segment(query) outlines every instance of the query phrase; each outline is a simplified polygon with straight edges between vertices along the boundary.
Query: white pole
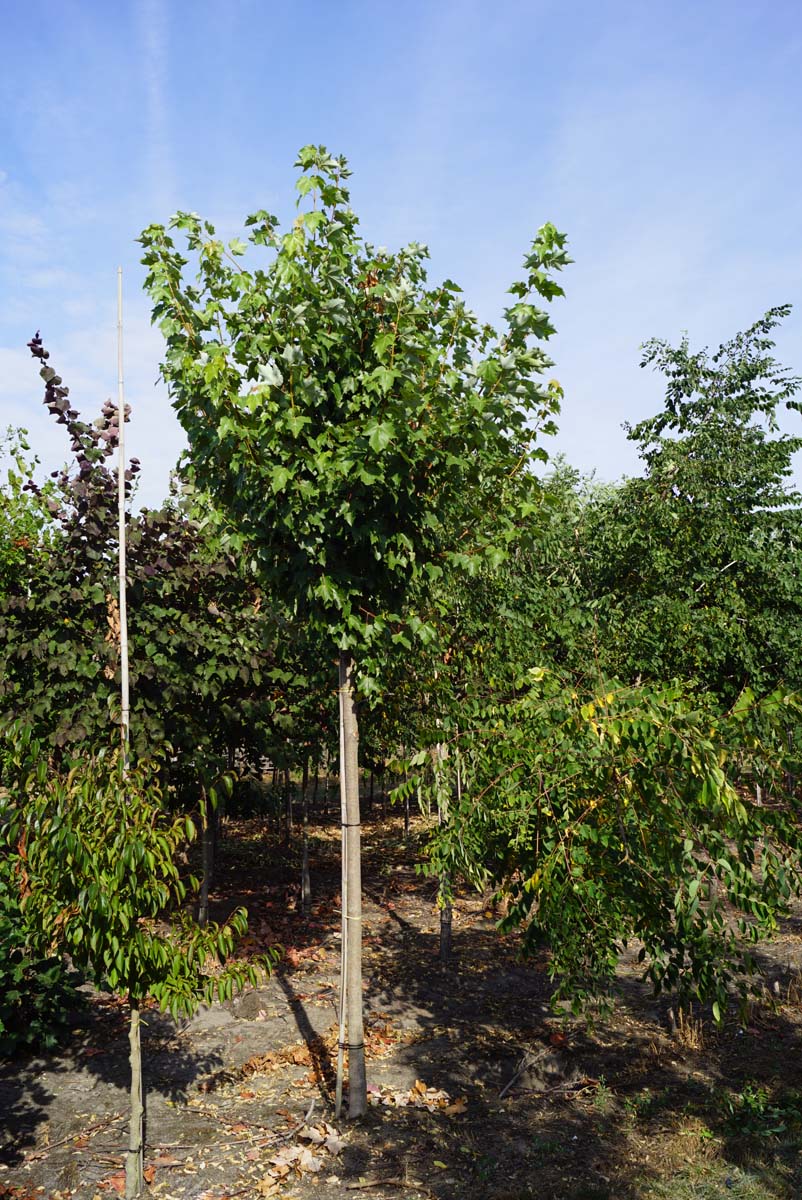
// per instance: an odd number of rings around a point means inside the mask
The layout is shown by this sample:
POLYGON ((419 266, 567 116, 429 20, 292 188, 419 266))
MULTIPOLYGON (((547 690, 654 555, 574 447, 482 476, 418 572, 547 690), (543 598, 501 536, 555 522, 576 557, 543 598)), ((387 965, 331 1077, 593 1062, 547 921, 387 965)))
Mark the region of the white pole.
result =
POLYGON ((122 267, 117 268, 117 314, 118 408, 118 537, 120 652, 121 676, 121 729, 123 764, 127 766, 130 716, 127 612, 126 593, 126 533, 125 526, 126 508, 125 485, 125 411, 123 365, 122 273, 122 267))
POLYGON ((344 716, 344 688, 345 682, 342 664, 339 666, 339 767, 341 810, 341 961, 340 965, 338 1054, 337 1059, 335 1090, 335 1120, 340 1118, 342 1107, 346 1021, 347 986, 347 853, 348 839, 347 816, 347 789, 345 769, 344 716))

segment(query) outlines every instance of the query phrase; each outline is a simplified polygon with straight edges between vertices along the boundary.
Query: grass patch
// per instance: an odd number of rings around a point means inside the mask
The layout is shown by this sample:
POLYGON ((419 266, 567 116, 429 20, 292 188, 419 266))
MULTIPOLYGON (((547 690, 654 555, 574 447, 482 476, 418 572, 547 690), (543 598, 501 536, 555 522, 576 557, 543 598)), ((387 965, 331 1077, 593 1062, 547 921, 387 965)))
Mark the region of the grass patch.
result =
POLYGON ((759 1169, 744 1169, 723 1164, 710 1164, 697 1167, 675 1176, 670 1180, 646 1184, 642 1193, 644 1200, 790 1200, 797 1195, 790 1180, 780 1178, 772 1171, 771 1176, 759 1169))

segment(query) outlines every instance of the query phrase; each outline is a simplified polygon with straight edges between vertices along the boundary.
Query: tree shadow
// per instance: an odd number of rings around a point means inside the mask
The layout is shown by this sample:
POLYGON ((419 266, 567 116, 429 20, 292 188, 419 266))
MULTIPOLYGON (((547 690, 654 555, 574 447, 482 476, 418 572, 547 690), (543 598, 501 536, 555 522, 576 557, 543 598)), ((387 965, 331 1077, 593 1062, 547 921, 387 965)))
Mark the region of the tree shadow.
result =
MULTIPOLYGON (((456 1200, 472 1193, 483 1200, 637 1200, 740 1195, 739 1180, 748 1174, 762 1190, 742 1194, 784 1200, 802 1195, 793 1139, 771 1134, 772 1108, 789 1113, 802 1049, 802 979, 796 1009, 788 998, 756 1007, 744 1030, 731 1013, 723 1031, 716 1031, 707 1012, 694 1015, 700 1026, 670 1034, 671 997, 654 998, 630 959, 622 965, 615 1011, 593 1022, 555 1017, 545 955, 521 962, 515 938, 500 936, 477 903, 462 898, 455 913, 453 961, 439 963, 432 880, 422 880, 386 845, 366 848, 365 1010, 372 1106, 364 1120, 351 1126, 337 1173, 349 1184, 367 1178, 393 1181, 368 1193, 377 1197, 413 1194, 416 1180, 434 1200, 456 1200), (764 1090, 765 1136, 754 1139, 741 1115, 761 1129, 762 1114, 737 1107, 748 1082, 764 1090)), ((225 881, 248 886, 233 899, 227 887, 217 895, 218 916, 245 897, 258 924, 253 949, 273 941, 275 920, 283 919, 288 945, 301 952, 317 947, 338 927, 339 872, 331 848, 317 865, 313 920, 282 908, 282 888, 294 886, 295 865, 283 860, 280 870, 256 879, 250 862, 225 881)), ((276 966, 273 984, 310 1055, 317 1092, 330 1116, 333 1070, 332 1045, 321 1042, 321 1021, 304 1000, 321 967, 301 954, 276 966)), ((218 1055, 188 1052, 172 1022, 152 1013, 145 1034, 147 1084, 152 1093, 180 1103, 192 1083, 223 1065, 218 1055)), ((12 1098, 23 1149, 30 1146, 53 1098, 33 1067, 12 1098)), ((111 1043, 82 1064, 97 1077, 127 1086, 127 1049, 123 1016, 106 1030, 111 1043)), ((799 937, 794 925, 787 963, 769 947, 757 956, 769 988, 798 978, 799 937)))
POLYGON ((47 1119, 47 1110, 54 1094, 40 1082, 40 1077, 46 1060, 38 1057, 16 1058, 0 1063, 0 1110, 3 1114, 3 1120, 0 1124, 0 1163, 9 1168, 22 1162, 27 1151, 35 1146, 38 1127, 47 1119))
POLYGON ((328 1106, 333 1102, 334 1084, 336 1075, 335 1064, 326 1042, 312 1024, 303 1002, 293 985, 287 971, 280 964, 274 971, 273 976, 285 997, 299 1033, 310 1053, 314 1081, 324 1106, 328 1106))
MULTIPOLYGON (((20 1056, 0 1064, 0 1106, 3 1116, 0 1138, 0 1160, 7 1168, 44 1159, 47 1178, 62 1182, 61 1172, 76 1164, 76 1144, 85 1143, 84 1131, 104 1130, 120 1121, 114 1138, 122 1155, 130 1078, 126 1023, 123 1008, 109 1003, 89 1006, 76 1013, 71 1044, 48 1055, 20 1056), (97 1084, 106 1085, 100 1092, 97 1084)), ((180 1028, 168 1016, 146 1009, 143 1020, 143 1071, 146 1094, 146 1144, 159 1135, 158 1124, 147 1127, 147 1097, 176 1105, 186 1100, 189 1086, 223 1063, 219 1054, 189 1050, 182 1044, 180 1028)))
MULTIPOLYGON (((779 1008, 742 1030, 734 1016, 717 1032, 707 1012, 672 1037, 669 1018, 671 997, 655 998, 643 980, 630 972, 620 976, 616 1009, 595 1022, 555 1020, 544 962, 515 962, 507 940, 492 932, 463 931, 455 934, 455 961, 444 968, 437 960, 437 938, 403 924, 403 946, 379 947, 371 965, 366 1004, 408 1032, 409 1044, 398 1049, 391 1064, 369 1063, 369 1076, 380 1086, 371 1120, 381 1127, 375 1141, 386 1147, 370 1166, 398 1177, 410 1176, 413 1162, 429 1162, 425 1185, 438 1200, 451 1200, 468 1184, 484 1196, 559 1198, 639 1198, 652 1194, 649 1188, 696 1171, 720 1173, 719 1188, 702 1194, 728 1196, 741 1170, 755 1177, 766 1196, 786 1199, 802 1194, 802 1178, 798 1158, 802 1129, 790 1130, 791 1137, 770 1136, 771 1123, 795 1110, 802 1042, 801 1013, 779 1008), (412 1091, 416 1082, 448 1095, 446 1106, 427 1113, 412 1091), (737 1096, 751 1079, 763 1097, 744 1110, 737 1096), (742 1122, 751 1115, 757 1134, 747 1138, 742 1122), (734 1113, 727 1108, 726 1097, 736 1094, 734 1113)), ((364 1173, 366 1166, 360 1159, 353 1170, 364 1173)))

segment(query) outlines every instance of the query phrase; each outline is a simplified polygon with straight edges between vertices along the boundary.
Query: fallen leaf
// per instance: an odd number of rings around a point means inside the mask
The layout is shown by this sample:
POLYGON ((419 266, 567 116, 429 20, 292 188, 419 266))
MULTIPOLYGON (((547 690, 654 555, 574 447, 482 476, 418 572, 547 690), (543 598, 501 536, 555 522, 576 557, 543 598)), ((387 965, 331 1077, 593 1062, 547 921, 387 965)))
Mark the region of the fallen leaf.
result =
POLYGON ((261 1197, 268 1197, 277 1195, 280 1191, 280 1185, 274 1179, 269 1176, 265 1176, 262 1180, 258 1181, 255 1186, 256 1193, 261 1197))
POLYGON ((325 1135, 315 1128, 305 1127, 299 1132, 298 1136, 303 1139, 318 1145, 323 1143, 325 1139, 325 1135))
POLYGON ((284 1147, 271 1156, 269 1161, 278 1167, 282 1167, 295 1162, 301 1152, 301 1147, 289 1145, 284 1147))
POLYGON ((125 1191, 125 1171, 118 1171, 99 1182, 98 1187, 107 1190, 112 1190, 122 1196, 125 1191))
POLYGON ((340 1153, 347 1143, 340 1137, 336 1129, 327 1123, 324 1123, 324 1128, 326 1133, 325 1148, 330 1154, 336 1155, 340 1153))
POLYGON ((323 1165, 323 1160, 315 1156, 308 1147, 304 1147, 297 1161, 297 1166, 300 1170, 312 1173, 316 1173, 320 1171, 323 1165))

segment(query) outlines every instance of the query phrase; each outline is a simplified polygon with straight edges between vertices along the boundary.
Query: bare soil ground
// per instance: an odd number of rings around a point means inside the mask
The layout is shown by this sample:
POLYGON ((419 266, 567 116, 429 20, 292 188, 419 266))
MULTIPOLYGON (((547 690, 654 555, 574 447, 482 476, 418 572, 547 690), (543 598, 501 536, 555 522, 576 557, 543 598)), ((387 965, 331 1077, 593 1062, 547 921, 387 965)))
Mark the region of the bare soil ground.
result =
MULTIPOLYGON (((338 968, 339 848, 334 827, 312 826, 313 911, 307 920, 296 909, 299 851, 282 849, 260 821, 228 822, 212 916, 221 917, 237 902, 249 907, 250 930, 243 954, 281 943, 285 953, 271 981, 180 1025, 151 1010, 145 1035, 149 1192, 160 1200, 215 1200, 271 1196, 341 1200, 362 1196, 386 1200, 529 1200, 691 1200, 790 1200, 802 1195, 802 921, 792 921, 760 952, 767 993, 743 1028, 734 1014, 718 1032, 703 1013, 671 1034, 668 1000, 654 1000, 633 958, 621 962, 620 999, 613 1015, 593 1022, 554 1017, 545 961, 519 961, 515 938, 501 938, 482 898, 466 893, 455 906, 453 962, 439 965, 436 886, 416 873, 416 839, 405 845, 399 820, 367 823, 365 845, 365 1003, 371 1109, 361 1123, 334 1122, 332 1110, 338 968)), ((0 1064, 0 1197, 17 1200, 111 1200, 122 1191, 128 1073, 124 1007, 109 996, 91 994, 62 1053, 0 1064)))

